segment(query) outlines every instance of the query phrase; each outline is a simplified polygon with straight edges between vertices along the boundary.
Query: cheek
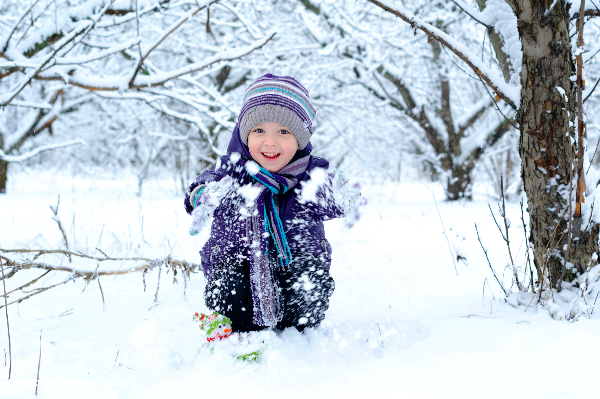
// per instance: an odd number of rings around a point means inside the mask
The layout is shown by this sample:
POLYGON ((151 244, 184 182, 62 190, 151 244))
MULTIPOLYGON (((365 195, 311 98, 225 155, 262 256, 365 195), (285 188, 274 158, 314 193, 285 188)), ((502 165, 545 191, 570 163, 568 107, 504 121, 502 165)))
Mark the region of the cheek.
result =
POLYGON ((284 148, 285 152, 291 153, 295 153, 299 148, 298 143, 295 137, 294 138, 293 136, 286 140, 282 143, 282 147, 284 148))
POLYGON ((251 155, 254 157, 260 153, 259 148, 260 150, 260 141, 252 138, 252 136, 248 136, 248 147, 251 155))

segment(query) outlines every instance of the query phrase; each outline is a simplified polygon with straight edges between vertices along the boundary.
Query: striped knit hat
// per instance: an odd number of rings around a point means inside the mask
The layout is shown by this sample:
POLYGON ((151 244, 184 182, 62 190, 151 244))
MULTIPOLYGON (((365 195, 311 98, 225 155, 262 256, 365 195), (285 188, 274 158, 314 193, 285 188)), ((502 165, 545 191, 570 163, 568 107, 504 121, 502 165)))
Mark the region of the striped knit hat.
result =
POLYGON ((241 139, 244 144, 248 146, 248 136, 251 129, 255 126, 265 122, 276 122, 287 127, 294 135, 298 142, 300 150, 304 149, 309 143, 312 133, 312 125, 316 112, 310 101, 308 92, 305 87, 292 77, 266 74, 247 87, 242 108, 238 119, 241 139))

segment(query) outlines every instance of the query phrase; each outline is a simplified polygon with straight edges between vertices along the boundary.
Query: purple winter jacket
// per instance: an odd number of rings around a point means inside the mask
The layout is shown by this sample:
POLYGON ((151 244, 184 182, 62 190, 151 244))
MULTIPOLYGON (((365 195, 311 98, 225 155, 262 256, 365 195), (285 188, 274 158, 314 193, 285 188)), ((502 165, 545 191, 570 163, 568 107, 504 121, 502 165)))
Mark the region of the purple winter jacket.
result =
MULTIPOLYGON (((318 204, 311 202, 302 203, 298 201, 301 186, 300 182, 310 180, 309 174, 314 168, 319 167, 327 169, 329 165, 328 161, 322 158, 310 156, 309 164, 305 172, 299 179, 299 183, 291 190, 279 196, 279 213, 289 244, 293 259, 309 254, 321 260, 328 269, 330 267, 332 248, 325 236, 323 221, 345 216, 343 210, 335 203, 328 187, 317 192, 318 204)), ((215 266, 251 258, 246 228, 246 221, 239 213, 240 197, 224 197, 220 205, 215 209, 210 237, 200 252, 202 267, 206 278, 209 278, 215 266)), ((220 180, 227 175, 242 185, 252 183, 250 175, 242 168, 233 168, 228 158, 235 152, 252 160, 247 146, 243 144, 240 137, 238 125, 236 125, 226 155, 222 156, 214 169, 202 172, 191 185, 185 199, 186 210, 190 215, 193 209, 189 202, 189 193, 198 185, 220 180)), ((311 151, 313 146, 309 143, 304 151, 311 151)))

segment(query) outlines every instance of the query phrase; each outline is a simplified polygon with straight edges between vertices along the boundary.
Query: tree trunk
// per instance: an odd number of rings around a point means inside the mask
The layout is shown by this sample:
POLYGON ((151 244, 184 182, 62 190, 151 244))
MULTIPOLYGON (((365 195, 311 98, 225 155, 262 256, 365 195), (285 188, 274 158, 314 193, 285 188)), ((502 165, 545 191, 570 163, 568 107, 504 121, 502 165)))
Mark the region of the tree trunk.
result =
MULTIPOLYGON (((0 194, 2 194, 6 193, 6 187, 7 175, 8 163, 1 159, 0 160, 0 194)), ((0 131, 0 150, 4 150, 4 136, 0 131)))
POLYGON ((471 199, 471 193, 467 191, 471 185, 471 173, 474 165, 470 163, 467 165, 453 165, 451 172, 453 173, 448 180, 446 194, 447 200, 452 201, 464 198, 471 199))
POLYGON ((8 162, 2 161, 4 160, 0 160, 0 194, 2 194, 6 193, 7 172, 8 166, 8 162))
MULTIPOLYGON (((598 252, 598 224, 588 224, 588 220, 573 219, 571 249, 567 255, 569 208, 569 191, 573 187, 575 156, 577 151, 573 128, 576 112, 576 85, 569 79, 574 73, 574 65, 571 53, 569 33, 569 15, 564 0, 554 2, 545 0, 518 0, 516 6, 518 26, 523 52, 523 58, 521 79, 522 89, 519 115, 520 131, 520 153, 522 161, 522 177, 528 201, 531 231, 530 239, 534 245, 534 258, 539 281, 543 282, 547 277, 552 288, 556 288, 567 260, 581 273, 597 263, 593 254, 598 252), (557 88, 564 89, 564 97, 557 88)), ((575 275, 567 268, 566 280, 572 280, 575 275)))

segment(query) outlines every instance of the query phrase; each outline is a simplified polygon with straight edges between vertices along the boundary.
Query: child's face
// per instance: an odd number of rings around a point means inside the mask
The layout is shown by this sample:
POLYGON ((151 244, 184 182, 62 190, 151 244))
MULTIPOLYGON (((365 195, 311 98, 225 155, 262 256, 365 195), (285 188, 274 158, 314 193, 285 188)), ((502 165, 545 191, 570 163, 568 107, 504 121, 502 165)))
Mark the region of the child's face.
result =
POLYGON ((257 162, 265 169, 271 172, 277 172, 289 163, 298 149, 298 143, 294 135, 284 126, 275 122, 266 122, 255 126, 251 129, 248 138, 248 145, 251 156, 257 162))

